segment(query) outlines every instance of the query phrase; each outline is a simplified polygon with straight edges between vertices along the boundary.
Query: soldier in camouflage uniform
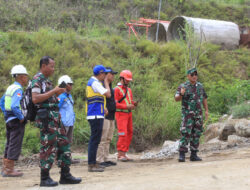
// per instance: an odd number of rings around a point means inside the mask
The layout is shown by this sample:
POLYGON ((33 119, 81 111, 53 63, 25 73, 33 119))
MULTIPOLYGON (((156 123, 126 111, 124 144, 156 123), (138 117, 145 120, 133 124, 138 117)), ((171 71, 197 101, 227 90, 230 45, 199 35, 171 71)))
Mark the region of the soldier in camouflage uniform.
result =
POLYGON ((53 88, 52 82, 47 78, 54 73, 55 63, 53 59, 45 55, 40 61, 40 71, 34 77, 32 81, 32 100, 38 109, 35 121, 35 125, 40 129, 40 159, 41 177, 41 181, 40 186, 55 186, 59 184, 50 178, 49 172, 56 157, 58 165, 61 169, 60 184, 76 184, 81 182, 81 179, 73 177, 69 172, 70 171, 69 167, 71 163, 71 156, 70 145, 66 136, 65 130, 60 123, 60 119, 57 96, 62 93, 65 92, 65 88, 58 87, 53 88))
POLYGON ((204 107, 206 119, 208 118, 208 114, 207 95, 201 83, 197 82, 198 74, 196 68, 191 68, 193 69, 188 70, 187 75, 188 81, 184 83, 179 86, 175 95, 175 101, 182 101, 182 122, 180 130, 182 136, 181 137, 179 147, 179 162, 185 162, 185 155, 188 151, 187 147, 190 142, 190 148, 191 152, 190 161, 201 161, 202 159, 197 156, 198 149, 199 145, 199 140, 201 135, 203 131, 203 122, 202 103, 204 107))

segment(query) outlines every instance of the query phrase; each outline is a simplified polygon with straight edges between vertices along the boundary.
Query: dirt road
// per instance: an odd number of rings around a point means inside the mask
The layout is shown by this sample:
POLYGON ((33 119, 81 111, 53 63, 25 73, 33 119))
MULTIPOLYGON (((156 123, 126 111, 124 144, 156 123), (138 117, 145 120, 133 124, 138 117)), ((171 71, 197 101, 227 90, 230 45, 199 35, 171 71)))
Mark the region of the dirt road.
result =
MULTIPOLYGON (((143 161, 136 160, 135 162, 127 163, 118 163, 118 166, 106 168, 105 172, 101 173, 88 173, 86 162, 71 167, 72 172, 75 176, 82 177, 83 181, 81 184, 75 185, 60 185, 54 188, 39 188, 39 168, 34 166, 29 168, 21 167, 25 174, 22 178, 4 178, 0 177, 0 190, 8 190, 12 189, 17 190, 27 189, 31 190, 42 189, 65 190, 148 190, 250 190, 250 146, 238 149, 231 149, 218 152, 211 152, 202 154, 203 160, 202 162, 195 163, 188 160, 184 163, 177 163, 177 158, 159 161, 143 161)), ((54 166, 51 171, 51 175, 54 180, 59 180, 58 168, 54 166)))

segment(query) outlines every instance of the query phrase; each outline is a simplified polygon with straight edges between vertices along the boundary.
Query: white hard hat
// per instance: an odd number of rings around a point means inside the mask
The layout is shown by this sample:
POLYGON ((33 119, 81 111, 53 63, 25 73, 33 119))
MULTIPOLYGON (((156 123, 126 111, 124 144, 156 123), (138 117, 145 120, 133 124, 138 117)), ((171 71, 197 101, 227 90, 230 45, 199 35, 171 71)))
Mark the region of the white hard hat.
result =
POLYGON ((22 65, 15 65, 11 70, 11 75, 21 74, 25 74, 28 75, 26 68, 22 65))
POLYGON ((58 81, 58 85, 60 85, 63 81, 67 84, 72 83, 73 85, 73 82, 71 78, 67 75, 64 75, 60 77, 58 81))

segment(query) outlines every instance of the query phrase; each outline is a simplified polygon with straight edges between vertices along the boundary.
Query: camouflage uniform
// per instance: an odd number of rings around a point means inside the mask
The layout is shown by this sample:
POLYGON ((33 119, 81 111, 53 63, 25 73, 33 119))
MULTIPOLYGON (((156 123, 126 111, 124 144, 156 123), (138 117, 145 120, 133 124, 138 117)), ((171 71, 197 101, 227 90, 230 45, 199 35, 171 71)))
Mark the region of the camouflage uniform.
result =
POLYGON ((200 137, 203 131, 203 120, 202 107, 203 99, 207 99, 207 95, 204 89, 202 84, 198 82, 197 81, 195 85, 192 85, 189 81, 185 83, 180 85, 177 90, 176 94, 179 95, 181 94, 181 89, 183 86, 186 90, 184 95, 182 98, 182 122, 180 130, 182 136, 180 140, 179 149, 180 152, 188 152, 188 150, 187 146, 190 141, 190 150, 193 151, 198 151, 200 137))
MULTIPOLYGON (((41 103, 36 104, 38 109, 45 108, 48 110, 48 117, 47 124, 44 123, 37 114, 35 121, 35 126, 40 129, 40 165, 41 169, 46 170, 50 170, 55 158, 57 158, 57 162, 59 167, 70 166, 71 162, 71 156, 70 145, 66 136, 65 130, 62 126, 60 119, 58 104, 59 103, 55 94, 47 100, 41 103), (47 125, 47 129, 45 125, 47 125)), ((43 93, 47 92, 53 89, 53 86, 50 80, 46 78, 42 73, 37 73, 34 77, 32 81, 32 92, 43 93)))

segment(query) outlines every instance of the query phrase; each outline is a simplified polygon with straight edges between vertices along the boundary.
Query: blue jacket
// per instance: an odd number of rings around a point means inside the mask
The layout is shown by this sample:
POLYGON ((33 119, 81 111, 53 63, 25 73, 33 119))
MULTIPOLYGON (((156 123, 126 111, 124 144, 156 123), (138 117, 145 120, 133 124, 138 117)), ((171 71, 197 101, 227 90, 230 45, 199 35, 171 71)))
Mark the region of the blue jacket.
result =
POLYGON ((24 118, 24 117, 20 108, 20 102, 22 98, 23 94, 23 92, 22 87, 20 83, 16 82, 14 82, 14 84, 19 85, 21 88, 16 90, 11 98, 11 111, 6 111, 5 108, 5 93, 2 97, 0 101, 0 106, 4 114, 6 123, 9 122, 9 121, 18 118, 16 119, 23 120, 24 118))
POLYGON ((58 97, 59 101, 58 107, 59 105, 59 111, 61 116, 61 120, 64 126, 67 127, 73 126, 75 121, 75 114, 73 108, 74 101, 73 100, 72 95, 65 92, 66 93, 63 93, 58 97))

